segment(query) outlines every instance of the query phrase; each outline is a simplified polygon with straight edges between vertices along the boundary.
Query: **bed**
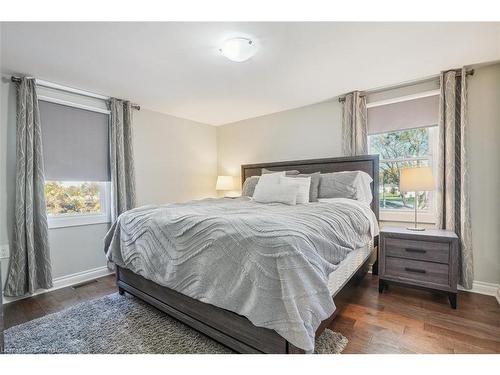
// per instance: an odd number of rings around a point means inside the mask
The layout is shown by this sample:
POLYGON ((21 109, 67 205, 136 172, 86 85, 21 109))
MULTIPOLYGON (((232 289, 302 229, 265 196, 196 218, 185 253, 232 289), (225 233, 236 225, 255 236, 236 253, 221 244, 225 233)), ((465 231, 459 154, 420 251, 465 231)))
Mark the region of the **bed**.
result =
MULTIPOLYGON (((235 309, 232 298, 208 296, 191 293, 190 284, 199 284, 199 280, 192 280, 190 275, 180 278, 181 282, 187 284, 184 289, 178 287, 166 288, 167 282, 162 282, 178 272, 175 268, 161 277, 155 278, 144 272, 144 264, 137 260, 137 253, 132 254, 127 258, 127 253, 121 253, 126 260, 117 259, 116 275, 119 294, 127 292, 141 299, 239 353, 277 353, 281 354, 304 353, 307 345, 300 340, 300 335, 292 324, 290 332, 280 329, 280 309, 286 312, 290 310, 289 302, 283 304, 272 294, 266 290, 283 278, 289 278, 288 274, 295 275, 303 264, 312 264, 308 269, 302 270, 304 277, 304 284, 311 285, 313 291, 318 291, 302 298, 298 293, 292 294, 304 299, 304 304, 321 301, 325 305, 320 314, 314 311, 305 320, 316 319, 312 336, 321 334, 335 316, 335 312, 332 298, 345 289, 352 280, 362 277, 366 272, 370 256, 376 244, 377 237, 367 243, 345 253, 347 255, 335 266, 335 270, 327 275, 327 290, 319 290, 316 272, 321 275, 322 267, 309 257, 307 262, 301 258, 304 254, 289 256, 285 259, 299 259, 284 266, 281 262, 278 272, 284 272, 278 275, 270 274, 263 284, 255 288, 244 288, 245 293, 235 309), (268 306, 272 301, 276 301, 275 311, 277 316, 269 319, 273 324, 266 325, 261 312, 250 315, 245 313, 248 309, 244 305, 253 300, 252 314, 255 309, 255 305, 262 301, 262 305, 268 306), (253 296, 256 288, 260 294, 253 296), (327 297, 318 297, 326 293, 327 297), (214 300, 218 303, 209 303, 214 300), (232 311, 242 312, 239 314, 232 311)), ((302 173, 350 171, 359 170, 367 173, 374 179, 371 185, 372 193, 378 191, 378 156, 361 156, 243 165, 241 169, 242 183, 250 176, 260 175, 262 168, 274 171, 294 169, 302 173)), ((199 216, 208 217, 213 212, 228 210, 236 216, 241 213, 245 214, 245 220, 233 222, 226 224, 235 226, 244 224, 260 231, 255 216, 248 216, 248 212, 253 213, 254 208, 251 202, 226 199, 195 203, 178 207, 189 213, 180 216, 176 221, 182 221, 186 217, 199 216)), ((157 213, 151 214, 155 210, 146 208, 135 212, 129 226, 135 228, 135 234, 120 240, 122 244, 148 234, 141 228, 151 225, 152 216, 160 222, 165 214, 164 208, 159 208, 157 213)), ((331 211, 338 211, 324 205, 311 205, 307 214, 312 218, 329 215, 331 211)), ((279 209, 289 213, 290 208, 272 207, 262 206, 261 210, 264 221, 267 214, 275 220, 282 214, 279 209)), ((378 194, 373 194, 372 210, 378 220, 378 194)), ((228 271, 234 277, 231 284, 246 282, 247 276, 236 279, 241 272, 232 274, 228 271)), ((109 231, 116 237, 123 235, 124 228, 116 228, 109 231)), ((217 291, 223 289, 215 275, 210 282, 218 285, 217 291)), ((304 288, 295 281, 295 285, 285 287, 294 290, 304 288)), ((206 220, 208 224, 197 229, 202 231, 212 226, 210 220, 206 220)), ((292 240, 299 247, 303 245, 302 238, 292 240)), ((264 273, 269 271, 263 264, 256 268, 264 273)), ((258 242, 251 236, 244 236, 249 243, 258 242)), ((222 258, 218 258, 217 263, 229 262, 222 258)), ((153 257, 146 250, 142 250, 147 254, 143 258, 153 257)), ((343 252, 343 246, 337 246, 337 252, 343 252)), ((200 247, 207 248, 206 242, 200 242, 200 247)), ((158 234, 149 241, 158 241, 158 234)), ((156 228, 161 235, 165 229, 156 228)), ((166 241, 174 234, 165 235, 166 241)), ((177 241, 184 241, 184 237, 180 236, 177 241)), ((176 258, 165 265, 177 262, 176 258)), ((311 307, 307 306, 302 310, 309 311, 311 307)), ((191 258, 190 254, 181 254, 185 257, 191 258)), ((208 234, 209 243, 214 239, 208 234)), ((202 262, 202 266, 212 266, 202 262)), ((161 265, 157 270, 161 270, 165 267, 161 265)), ((193 267, 200 266, 198 261, 193 267)), ((254 271, 245 269, 249 274, 254 271)), ((321 248, 319 244, 314 244, 317 248, 321 248)), ((232 290, 226 293, 231 296, 232 290)), ((241 296, 235 294, 234 299, 241 296)), ((152 264, 156 267, 157 260, 152 264)), ((284 295, 284 300, 289 297, 284 295)), ((286 220, 287 216, 281 216, 286 220)), ((205 253, 200 249, 199 253, 205 253)), ((113 241, 108 238, 107 242, 113 241)))

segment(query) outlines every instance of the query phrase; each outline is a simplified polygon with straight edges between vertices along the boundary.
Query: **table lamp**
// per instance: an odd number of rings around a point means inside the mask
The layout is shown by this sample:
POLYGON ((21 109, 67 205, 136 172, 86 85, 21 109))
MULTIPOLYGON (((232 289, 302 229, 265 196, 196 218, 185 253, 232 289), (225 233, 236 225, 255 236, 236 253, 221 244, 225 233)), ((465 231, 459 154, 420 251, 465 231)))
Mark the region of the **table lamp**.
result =
POLYGON ((418 202, 418 192, 425 191, 431 191, 435 189, 435 185, 431 168, 429 167, 416 167, 412 168, 405 168, 401 170, 400 179, 400 184, 399 188, 401 192, 415 192, 415 198, 414 202, 415 212, 415 220, 414 227, 409 227, 406 229, 417 231, 422 231, 426 229, 418 226, 417 218, 418 202))
POLYGON ((234 185, 234 180, 233 176, 218 176, 216 184, 216 190, 219 191, 231 191, 235 190, 234 185))

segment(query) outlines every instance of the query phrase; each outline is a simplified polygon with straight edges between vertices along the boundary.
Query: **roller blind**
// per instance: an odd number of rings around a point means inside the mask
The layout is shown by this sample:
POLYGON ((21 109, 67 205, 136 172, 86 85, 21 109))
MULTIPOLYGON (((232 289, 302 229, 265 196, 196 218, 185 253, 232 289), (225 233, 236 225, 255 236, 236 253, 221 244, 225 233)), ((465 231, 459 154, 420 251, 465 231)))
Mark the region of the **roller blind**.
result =
POLYGON ((109 158, 109 136, 108 132, 109 116, 105 114, 58 104, 40 100, 39 105, 41 122, 43 151, 44 155, 45 175, 46 180, 67 181, 110 181, 109 158))
POLYGON ((367 109, 368 121, 368 134, 376 134, 408 129, 432 126, 437 125, 439 112, 439 95, 425 97, 372 107, 367 109))

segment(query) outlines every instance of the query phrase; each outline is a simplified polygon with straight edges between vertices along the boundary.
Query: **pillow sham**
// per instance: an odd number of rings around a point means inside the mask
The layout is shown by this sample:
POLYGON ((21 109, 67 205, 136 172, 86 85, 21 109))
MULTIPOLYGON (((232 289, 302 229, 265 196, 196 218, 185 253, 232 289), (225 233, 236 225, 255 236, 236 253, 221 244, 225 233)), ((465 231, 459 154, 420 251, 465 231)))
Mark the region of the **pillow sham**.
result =
POLYGON ((290 185, 280 184, 264 184, 258 189, 256 188, 253 196, 253 200, 260 203, 281 203, 289 205, 296 205, 297 201, 298 192, 299 188, 297 184, 290 185))
MULTIPOLYGON (((289 171, 284 171, 286 176, 297 175, 300 173, 298 170, 287 170, 289 171)), ((263 168, 262 167, 261 172, 262 175, 267 174, 272 174, 278 172, 276 171, 269 170, 265 168, 263 168)))
POLYGON ((254 190, 253 196, 261 189, 269 185, 278 185, 280 182, 280 177, 285 177, 285 171, 273 173, 268 174, 264 174, 260 176, 254 190))
POLYGON ((243 185, 242 190, 242 196, 251 197, 253 196, 255 189, 256 186, 259 180, 259 176, 251 176, 246 179, 243 185))
POLYGON ((267 173, 260 176, 259 181, 257 185, 267 183, 279 184, 280 178, 286 176, 285 171, 281 171, 279 172, 267 173))
POLYGON ((280 177, 280 185, 291 186, 297 186, 298 188, 296 200, 296 204, 304 204, 309 202, 309 195, 310 191, 311 177, 296 178, 290 177, 280 177))
POLYGON ((306 174, 301 174, 289 176, 287 177, 294 178, 299 178, 310 177, 311 180, 309 194, 309 202, 315 202, 318 200, 318 196, 319 186, 321 174, 320 172, 314 172, 316 173, 306 174))
POLYGON ((321 174, 318 192, 318 198, 345 198, 357 200, 370 204, 372 200, 372 196, 370 184, 373 180, 368 174, 362 171, 347 171, 343 172, 338 172, 321 174))

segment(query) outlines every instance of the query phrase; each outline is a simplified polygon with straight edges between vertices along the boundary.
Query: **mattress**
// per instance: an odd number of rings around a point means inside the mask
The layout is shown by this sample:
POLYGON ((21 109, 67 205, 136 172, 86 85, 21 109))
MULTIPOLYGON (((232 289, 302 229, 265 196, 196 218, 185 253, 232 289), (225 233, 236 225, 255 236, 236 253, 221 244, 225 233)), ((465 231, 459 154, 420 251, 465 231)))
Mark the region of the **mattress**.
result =
POLYGON ((373 239, 365 246, 350 252, 348 256, 341 262, 336 270, 329 275, 328 288, 333 298, 349 280, 352 276, 371 255, 373 250, 373 239))

